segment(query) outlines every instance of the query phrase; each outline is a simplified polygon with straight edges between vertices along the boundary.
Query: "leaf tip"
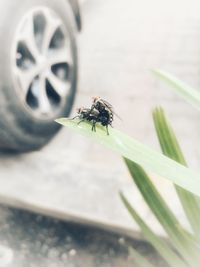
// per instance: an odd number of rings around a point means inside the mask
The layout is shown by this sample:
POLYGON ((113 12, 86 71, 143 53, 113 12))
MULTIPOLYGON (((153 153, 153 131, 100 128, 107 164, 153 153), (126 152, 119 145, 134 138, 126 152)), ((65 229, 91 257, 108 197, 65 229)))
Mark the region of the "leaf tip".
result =
POLYGON ((69 119, 65 117, 66 118, 59 118, 54 120, 56 123, 66 126, 67 121, 69 121, 69 119))

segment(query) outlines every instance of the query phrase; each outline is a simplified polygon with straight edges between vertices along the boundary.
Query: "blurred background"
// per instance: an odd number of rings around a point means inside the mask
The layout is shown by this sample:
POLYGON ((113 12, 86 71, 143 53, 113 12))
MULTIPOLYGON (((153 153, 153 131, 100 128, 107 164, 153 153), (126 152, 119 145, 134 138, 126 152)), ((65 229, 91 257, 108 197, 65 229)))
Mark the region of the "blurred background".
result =
MULTIPOLYGON (((151 110, 157 105, 163 106, 168 114, 192 169, 200 170, 199 163, 200 150, 197 145, 200 133, 199 118, 196 111, 169 90, 153 76, 150 70, 160 68, 170 72, 198 90, 200 83, 200 5, 198 1, 119 0, 103 0, 67 1, 34 0, 28 1, 10 0, 6 3, 1 0, 0 38, 1 42, 0 62, 1 115, 0 122, 0 199, 2 205, 0 215, 0 242, 2 246, 2 266, 133 266, 128 259, 127 249, 123 247, 124 236, 139 238, 134 244, 148 254, 150 250, 141 244, 141 237, 136 226, 123 206, 117 192, 122 188, 130 192, 136 207, 152 227, 155 232, 162 235, 163 231, 146 206, 136 188, 132 184, 127 170, 119 156, 92 142, 65 129, 58 132, 58 125, 52 121, 60 116, 76 116, 76 108, 84 106, 89 107, 93 96, 99 96, 111 103, 123 121, 115 119, 113 126, 159 151, 158 144, 152 121, 151 110), (108 231, 105 238, 99 239, 103 230, 108 231), (99 253, 99 247, 104 248, 99 253)), ((163 179, 155 179, 157 186, 164 196, 171 199, 170 205, 177 215, 185 220, 180 204, 170 184, 163 179)))

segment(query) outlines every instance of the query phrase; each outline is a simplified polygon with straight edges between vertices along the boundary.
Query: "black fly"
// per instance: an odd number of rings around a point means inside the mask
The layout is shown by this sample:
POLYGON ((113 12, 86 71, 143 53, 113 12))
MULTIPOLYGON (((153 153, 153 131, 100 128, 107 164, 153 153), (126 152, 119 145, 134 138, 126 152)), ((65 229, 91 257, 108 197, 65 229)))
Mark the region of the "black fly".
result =
POLYGON ((78 115, 75 117, 73 119, 77 117, 81 120, 77 123, 79 124, 84 121, 88 121, 92 123, 92 131, 96 131, 96 123, 100 123, 101 125, 106 127, 107 133, 109 136, 108 127, 109 124, 112 128, 112 125, 114 114, 112 106, 106 101, 98 97, 94 97, 96 98, 93 98, 93 102, 91 108, 79 108, 77 111, 78 115))
POLYGON ((79 108, 77 111, 78 115, 77 117, 81 120, 77 123, 79 124, 84 121, 88 121, 92 123, 92 130, 96 131, 96 123, 100 121, 98 121, 99 112, 96 110, 92 110, 89 108, 79 108))
POLYGON ((104 112, 106 110, 110 112, 110 116, 112 113, 112 120, 114 115, 118 117, 121 121, 121 119, 118 114, 115 113, 117 112, 114 112, 113 106, 105 100, 101 99, 103 98, 98 97, 94 97, 93 100, 93 104, 91 108, 91 109, 95 108, 96 109, 100 112, 104 112))
POLYGON ((114 115, 113 108, 108 102, 104 100, 99 97, 94 97, 93 99, 93 103, 91 107, 91 111, 96 110, 100 113, 99 114, 98 119, 101 124, 106 127, 107 133, 108 136, 109 134, 108 129, 108 125, 112 126, 113 119, 114 115))

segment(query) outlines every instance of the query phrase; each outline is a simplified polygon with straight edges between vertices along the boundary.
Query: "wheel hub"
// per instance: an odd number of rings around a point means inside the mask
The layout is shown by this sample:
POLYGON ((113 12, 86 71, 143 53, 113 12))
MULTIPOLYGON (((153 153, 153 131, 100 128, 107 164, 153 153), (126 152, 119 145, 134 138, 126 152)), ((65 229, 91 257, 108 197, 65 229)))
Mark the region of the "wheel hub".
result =
POLYGON ((17 93, 26 109, 39 118, 47 118, 54 117, 65 104, 72 88, 72 74, 73 65, 71 44, 68 32, 62 19, 52 10, 46 7, 39 7, 29 11, 22 19, 20 22, 15 35, 12 62, 12 67, 15 86, 17 93))

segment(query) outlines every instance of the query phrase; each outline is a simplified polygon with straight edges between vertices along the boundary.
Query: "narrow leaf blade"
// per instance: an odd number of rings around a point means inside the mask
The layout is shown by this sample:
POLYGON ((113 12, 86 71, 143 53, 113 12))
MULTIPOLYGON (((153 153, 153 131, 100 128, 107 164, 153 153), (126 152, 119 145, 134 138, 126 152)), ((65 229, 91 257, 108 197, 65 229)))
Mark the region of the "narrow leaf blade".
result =
MULTIPOLYGON (((178 141, 170 124, 166 117, 162 108, 156 108, 153 113, 154 122, 156 130, 161 147, 164 154, 169 157, 186 166, 186 162, 180 147, 178 141)), ((178 186, 175 186, 177 192, 188 219, 197 237, 200 239, 200 227, 199 229, 200 221, 200 199, 198 198, 194 195, 186 190, 183 189, 178 186)))
POLYGON ((165 230, 169 237, 172 244, 180 254, 188 263, 192 263, 198 258, 199 260, 199 251, 198 253, 199 248, 195 246, 193 242, 189 238, 190 234, 185 231, 169 208, 168 206, 151 181, 149 177, 142 168, 142 167, 135 163, 127 159, 125 159, 126 164, 134 181, 141 193, 145 201, 158 220, 165 230))
POLYGON ((97 127, 97 132, 92 132, 90 123, 83 122, 81 125, 77 125, 78 120, 71 120, 64 118, 62 118, 55 121, 81 134, 91 138, 97 142, 109 148, 118 153, 124 157, 129 159, 144 167, 145 169, 163 177, 191 192, 195 194, 200 196, 200 175, 196 174, 188 168, 180 164, 157 152, 145 145, 117 130, 112 128, 109 128, 110 135, 106 135, 105 129, 101 127, 97 127))
POLYGON ((174 76, 164 71, 160 70, 153 70, 153 73, 160 79, 170 86, 170 88, 189 103, 195 107, 195 108, 200 109, 200 93, 196 90, 195 90, 185 83, 180 80, 174 76))
POLYGON ((166 242, 156 235, 142 219, 133 207, 123 192, 120 192, 120 195, 123 202, 130 214, 139 226, 144 236, 154 247, 159 253, 166 261, 172 267, 176 267, 180 266, 181 267, 185 267, 186 265, 183 261, 169 246, 166 242))
POLYGON ((129 254, 135 263, 140 267, 156 267, 154 266, 143 256, 139 253, 133 248, 129 247, 129 254))

